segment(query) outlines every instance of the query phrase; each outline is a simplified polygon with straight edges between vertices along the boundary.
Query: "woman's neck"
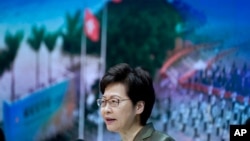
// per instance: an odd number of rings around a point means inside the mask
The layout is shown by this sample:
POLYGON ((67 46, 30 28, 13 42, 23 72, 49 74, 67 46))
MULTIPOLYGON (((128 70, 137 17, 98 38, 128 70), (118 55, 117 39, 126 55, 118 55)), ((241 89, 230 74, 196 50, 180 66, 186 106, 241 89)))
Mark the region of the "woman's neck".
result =
POLYGON ((129 129, 123 132, 120 132, 120 135, 122 139, 122 141, 133 141, 135 137, 138 133, 143 127, 144 126, 139 125, 135 124, 137 125, 134 125, 129 129))

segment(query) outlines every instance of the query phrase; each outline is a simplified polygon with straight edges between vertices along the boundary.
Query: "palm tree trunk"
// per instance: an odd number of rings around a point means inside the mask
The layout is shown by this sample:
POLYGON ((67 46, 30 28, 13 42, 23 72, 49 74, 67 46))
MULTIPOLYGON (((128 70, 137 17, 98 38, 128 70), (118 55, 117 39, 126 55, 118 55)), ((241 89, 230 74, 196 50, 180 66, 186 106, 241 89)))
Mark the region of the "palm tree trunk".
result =
POLYGON ((48 83, 51 84, 52 82, 52 78, 51 77, 52 75, 51 72, 52 74, 51 69, 52 66, 50 65, 52 64, 51 61, 51 53, 49 53, 48 58, 48 83))
POLYGON ((36 58, 36 88, 39 88, 39 73, 40 75, 39 66, 39 54, 37 51, 36 58))
POLYGON ((11 67, 11 101, 14 101, 15 99, 15 76, 13 68, 13 64, 11 67))

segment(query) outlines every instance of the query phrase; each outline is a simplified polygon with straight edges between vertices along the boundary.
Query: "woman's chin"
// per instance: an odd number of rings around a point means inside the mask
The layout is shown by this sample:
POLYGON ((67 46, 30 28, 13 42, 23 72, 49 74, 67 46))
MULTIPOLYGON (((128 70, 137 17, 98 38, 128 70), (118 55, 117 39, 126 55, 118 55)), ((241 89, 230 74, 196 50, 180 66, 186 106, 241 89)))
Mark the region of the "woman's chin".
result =
POLYGON ((112 127, 107 126, 107 130, 111 132, 117 132, 117 129, 112 127))

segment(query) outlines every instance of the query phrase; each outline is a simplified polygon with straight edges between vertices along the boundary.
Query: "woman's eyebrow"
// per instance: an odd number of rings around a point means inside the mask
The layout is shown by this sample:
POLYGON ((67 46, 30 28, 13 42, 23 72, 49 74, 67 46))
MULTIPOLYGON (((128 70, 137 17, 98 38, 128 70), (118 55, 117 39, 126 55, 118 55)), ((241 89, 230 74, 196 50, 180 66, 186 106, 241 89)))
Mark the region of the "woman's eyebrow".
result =
MULTIPOLYGON (((115 94, 113 96, 112 94, 109 98, 109 99, 112 98, 121 98, 121 97, 115 94)), ((103 96, 101 97, 106 99, 108 97, 105 96, 103 96)))
POLYGON ((111 98, 122 98, 120 96, 116 95, 112 95, 111 98))

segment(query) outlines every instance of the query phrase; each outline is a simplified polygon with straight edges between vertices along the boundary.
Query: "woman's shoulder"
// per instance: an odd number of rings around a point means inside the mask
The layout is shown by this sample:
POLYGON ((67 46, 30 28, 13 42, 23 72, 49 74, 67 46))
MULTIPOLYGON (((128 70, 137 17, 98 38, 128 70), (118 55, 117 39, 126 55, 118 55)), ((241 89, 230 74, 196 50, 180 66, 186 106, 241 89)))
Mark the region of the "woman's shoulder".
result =
POLYGON ((152 123, 151 123, 149 124, 148 124, 142 128, 142 130, 136 135, 138 136, 136 136, 134 141, 142 141, 140 140, 149 141, 175 141, 174 139, 167 134, 157 130, 156 131, 152 123))
POLYGON ((151 138, 153 141, 175 141, 172 137, 165 133, 155 130, 152 135, 151 138))

